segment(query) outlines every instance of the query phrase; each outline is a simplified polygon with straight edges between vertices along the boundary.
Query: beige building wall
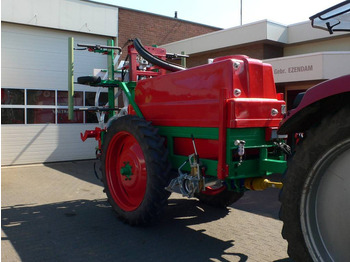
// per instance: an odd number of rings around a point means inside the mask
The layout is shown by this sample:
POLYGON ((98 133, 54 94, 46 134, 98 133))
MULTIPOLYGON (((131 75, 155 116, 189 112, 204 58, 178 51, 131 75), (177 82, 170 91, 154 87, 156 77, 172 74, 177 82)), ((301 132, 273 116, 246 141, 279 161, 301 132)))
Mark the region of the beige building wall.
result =
POLYGON ((318 52, 331 51, 350 51, 350 39, 349 35, 344 35, 334 38, 324 40, 312 41, 311 41, 303 43, 298 43, 284 46, 284 56, 289 56, 303 54, 318 52))

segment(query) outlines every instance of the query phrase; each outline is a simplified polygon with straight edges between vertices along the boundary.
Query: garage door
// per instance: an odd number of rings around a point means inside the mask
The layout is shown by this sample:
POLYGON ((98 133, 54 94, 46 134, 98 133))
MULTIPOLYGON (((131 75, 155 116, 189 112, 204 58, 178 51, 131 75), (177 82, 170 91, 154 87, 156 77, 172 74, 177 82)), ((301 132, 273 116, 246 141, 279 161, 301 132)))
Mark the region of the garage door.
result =
MULTIPOLYGON (((1 149, 1 165, 11 165, 95 158, 96 140, 89 139, 83 143, 80 139, 80 133, 87 129, 94 129, 96 120, 94 115, 82 113, 76 113, 75 122, 70 122, 67 118, 67 91, 68 37, 73 36, 76 43, 88 43, 105 45, 108 37, 51 29, 2 22, 2 53, 1 57, 2 67, 2 77, 1 98, 2 102, 1 149)), ((94 68, 106 68, 106 56, 83 51, 75 51, 75 76, 91 75, 94 68)), ((80 106, 90 105, 94 100, 94 88, 76 85, 75 105, 80 106)))

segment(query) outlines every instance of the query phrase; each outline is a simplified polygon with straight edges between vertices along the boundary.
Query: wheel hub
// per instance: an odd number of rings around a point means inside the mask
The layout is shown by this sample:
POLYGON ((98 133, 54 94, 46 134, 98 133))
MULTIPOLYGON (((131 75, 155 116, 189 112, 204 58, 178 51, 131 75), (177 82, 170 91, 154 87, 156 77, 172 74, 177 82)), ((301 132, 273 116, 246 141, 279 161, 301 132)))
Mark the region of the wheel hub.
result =
POLYGON ((133 175, 132 170, 132 166, 128 163, 130 162, 124 162, 124 166, 121 168, 120 172, 122 176, 125 176, 125 180, 131 180, 131 176, 133 175))

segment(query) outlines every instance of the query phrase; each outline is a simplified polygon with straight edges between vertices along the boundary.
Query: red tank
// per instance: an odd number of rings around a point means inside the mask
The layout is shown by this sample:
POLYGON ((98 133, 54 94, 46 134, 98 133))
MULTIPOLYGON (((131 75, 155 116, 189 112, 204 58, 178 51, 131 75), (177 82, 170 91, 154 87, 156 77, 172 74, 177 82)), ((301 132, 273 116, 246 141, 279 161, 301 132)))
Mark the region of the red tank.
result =
POLYGON ((135 100, 145 118, 151 121, 154 125, 165 126, 204 127, 220 127, 220 116, 225 127, 230 128, 263 127, 277 127, 283 116, 284 104, 283 95, 276 92, 271 66, 260 61, 243 56, 228 56, 215 59, 213 63, 195 67, 190 69, 139 81, 135 89, 135 100))

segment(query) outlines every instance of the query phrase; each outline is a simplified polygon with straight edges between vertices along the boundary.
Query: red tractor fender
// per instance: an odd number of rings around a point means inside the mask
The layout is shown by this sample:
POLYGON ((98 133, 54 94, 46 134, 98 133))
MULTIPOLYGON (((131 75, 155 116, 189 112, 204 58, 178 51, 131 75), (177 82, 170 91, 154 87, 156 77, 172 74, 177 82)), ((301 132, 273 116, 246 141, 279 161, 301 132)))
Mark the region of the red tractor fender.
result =
POLYGON ((323 82, 307 90, 301 101, 297 107, 289 111, 281 122, 278 131, 279 134, 298 133, 304 132, 306 130, 314 123, 321 120, 322 116, 335 110, 340 107, 345 103, 349 103, 348 97, 350 96, 350 75, 346 75, 323 82))

